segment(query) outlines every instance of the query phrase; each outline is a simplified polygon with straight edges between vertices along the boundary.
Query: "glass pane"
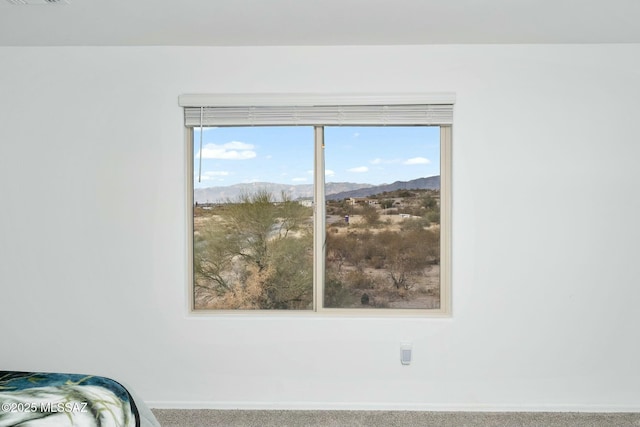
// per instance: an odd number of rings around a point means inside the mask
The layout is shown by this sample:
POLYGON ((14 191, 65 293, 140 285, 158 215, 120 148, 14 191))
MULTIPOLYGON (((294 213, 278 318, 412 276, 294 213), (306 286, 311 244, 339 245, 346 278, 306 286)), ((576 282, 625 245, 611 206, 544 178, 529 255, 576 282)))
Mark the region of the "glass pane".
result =
POLYGON ((194 308, 199 309, 312 309, 313 287, 312 271, 313 129, 309 127, 225 127, 204 129, 202 153, 200 151, 200 129, 194 129, 194 249, 194 308), (199 167, 202 154, 202 168, 199 167))
POLYGON ((326 202, 326 250, 324 306, 330 308, 438 309, 440 305, 440 127, 326 127, 325 132, 326 202))

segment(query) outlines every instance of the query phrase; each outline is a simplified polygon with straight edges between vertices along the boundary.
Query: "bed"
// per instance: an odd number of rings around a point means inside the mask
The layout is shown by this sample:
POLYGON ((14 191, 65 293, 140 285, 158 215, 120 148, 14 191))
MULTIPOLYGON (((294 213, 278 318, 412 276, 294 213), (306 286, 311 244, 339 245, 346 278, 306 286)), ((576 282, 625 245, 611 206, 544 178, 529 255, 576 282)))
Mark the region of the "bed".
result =
POLYGON ((26 427, 160 427, 151 410, 126 387, 110 378, 90 375, 54 373, 0 371, 0 427, 20 426, 26 427))

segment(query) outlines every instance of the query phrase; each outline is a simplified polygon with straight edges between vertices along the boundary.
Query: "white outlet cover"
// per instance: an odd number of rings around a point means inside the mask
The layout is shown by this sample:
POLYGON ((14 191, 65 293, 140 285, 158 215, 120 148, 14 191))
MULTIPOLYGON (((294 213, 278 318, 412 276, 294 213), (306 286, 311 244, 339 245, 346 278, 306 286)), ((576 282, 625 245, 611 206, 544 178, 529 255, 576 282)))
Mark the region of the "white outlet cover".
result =
POLYGON ((412 344, 408 343, 403 343, 400 347, 400 353, 401 363, 404 365, 408 365, 411 363, 412 355, 412 344))

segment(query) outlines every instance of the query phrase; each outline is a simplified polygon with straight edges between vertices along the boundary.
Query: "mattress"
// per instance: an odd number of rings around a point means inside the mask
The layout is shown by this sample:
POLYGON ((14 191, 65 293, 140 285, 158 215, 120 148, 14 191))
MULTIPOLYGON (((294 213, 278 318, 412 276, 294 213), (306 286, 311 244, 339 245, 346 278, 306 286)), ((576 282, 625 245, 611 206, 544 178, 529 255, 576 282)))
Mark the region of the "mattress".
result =
POLYGON ((90 375, 54 373, 0 371, 0 427, 20 426, 27 427, 159 427, 159 424, 148 407, 140 399, 135 397, 131 389, 110 378, 90 375))

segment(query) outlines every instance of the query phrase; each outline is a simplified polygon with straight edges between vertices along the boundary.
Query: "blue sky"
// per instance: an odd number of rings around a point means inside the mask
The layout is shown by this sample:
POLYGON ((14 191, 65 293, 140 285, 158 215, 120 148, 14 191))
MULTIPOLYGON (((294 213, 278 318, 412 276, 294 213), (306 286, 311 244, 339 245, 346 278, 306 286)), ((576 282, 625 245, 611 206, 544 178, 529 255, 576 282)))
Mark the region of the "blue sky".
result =
MULTIPOLYGON (((199 188, 255 182, 270 182, 288 184, 313 184, 314 133, 312 127, 303 126, 293 127, 233 127, 205 128, 203 133, 202 166, 202 182, 198 182, 200 147, 200 128, 194 128, 194 187, 199 188)), ((439 127, 348 127, 325 127, 325 173, 327 182, 348 182, 367 183, 375 185, 430 176, 439 175, 439 127)))

